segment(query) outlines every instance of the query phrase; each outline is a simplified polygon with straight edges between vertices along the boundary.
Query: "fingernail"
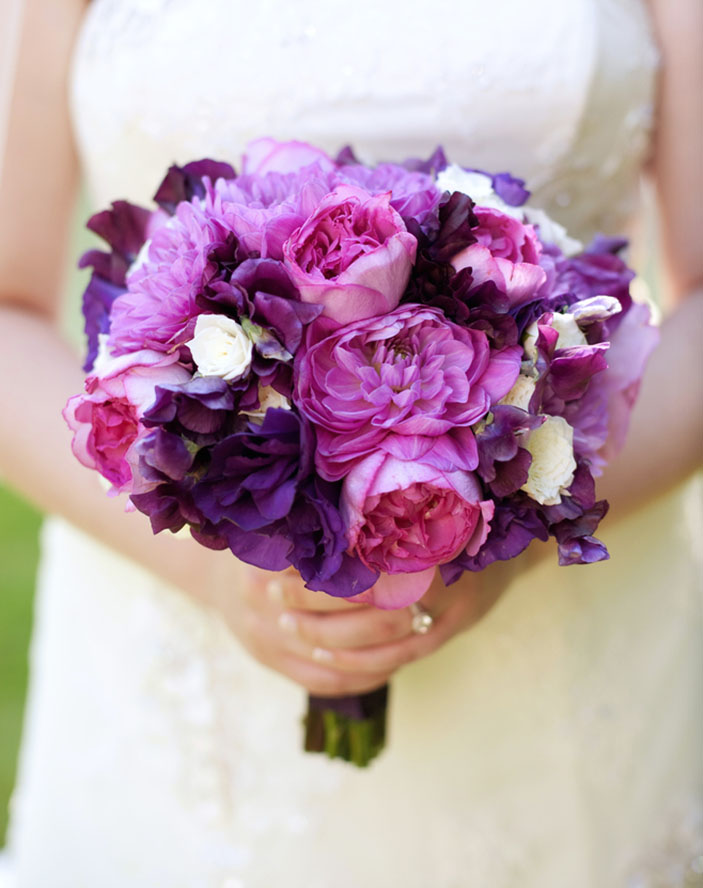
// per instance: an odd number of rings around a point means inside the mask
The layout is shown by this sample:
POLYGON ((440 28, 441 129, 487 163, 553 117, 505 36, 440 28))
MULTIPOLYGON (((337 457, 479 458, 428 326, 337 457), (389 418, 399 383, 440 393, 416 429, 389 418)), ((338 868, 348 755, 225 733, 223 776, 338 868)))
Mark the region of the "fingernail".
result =
POLYGON ((321 648, 317 647, 312 650, 312 657, 316 662, 323 663, 327 663, 331 662, 335 658, 332 652, 328 650, 321 648))
POLYGON ((283 599, 283 585, 280 580, 272 579, 267 582, 265 588, 266 593, 270 600, 275 603, 280 603, 283 599))
POLYGON ((291 634, 295 633, 297 629, 297 620, 291 613, 284 611, 278 616, 278 625, 281 630, 286 633, 291 634))

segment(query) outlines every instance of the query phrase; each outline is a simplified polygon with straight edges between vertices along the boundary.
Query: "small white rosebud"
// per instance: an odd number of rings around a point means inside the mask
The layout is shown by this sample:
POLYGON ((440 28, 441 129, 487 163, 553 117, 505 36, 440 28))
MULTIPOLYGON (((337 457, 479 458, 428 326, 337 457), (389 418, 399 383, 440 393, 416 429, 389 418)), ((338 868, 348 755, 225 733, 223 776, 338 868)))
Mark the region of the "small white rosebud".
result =
POLYGON ((535 390, 536 384, 536 379, 523 375, 519 375, 516 380, 512 388, 499 402, 501 405, 514 406, 526 411, 528 410, 529 403, 535 390))
POLYGON ((241 326, 234 320, 224 315, 204 314, 197 317, 194 338, 186 343, 190 350, 194 361, 202 376, 217 376, 229 381, 239 379, 247 373, 251 365, 252 351, 252 343, 241 326))
POLYGON ((561 496, 572 483, 577 466, 573 452, 573 429, 562 416, 547 416, 543 424, 528 435, 525 444, 532 457, 527 480, 521 489, 541 505, 556 505, 561 503, 561 496))

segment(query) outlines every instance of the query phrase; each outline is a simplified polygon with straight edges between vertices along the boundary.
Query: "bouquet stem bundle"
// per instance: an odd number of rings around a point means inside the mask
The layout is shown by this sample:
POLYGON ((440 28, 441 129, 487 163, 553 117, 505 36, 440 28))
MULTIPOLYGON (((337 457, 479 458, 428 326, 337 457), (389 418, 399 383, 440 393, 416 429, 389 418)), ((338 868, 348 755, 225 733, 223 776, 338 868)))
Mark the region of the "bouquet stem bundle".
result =
POLYGON ((338 758, 360 767, 366 767, 385 747, 389 686, 385 685, 377 690, 359 695, 333 698, 310 695, 308 699, 308 709, 304 719, 305 736, 304 749, 308 752, 324 753, 330 758, 338 758))

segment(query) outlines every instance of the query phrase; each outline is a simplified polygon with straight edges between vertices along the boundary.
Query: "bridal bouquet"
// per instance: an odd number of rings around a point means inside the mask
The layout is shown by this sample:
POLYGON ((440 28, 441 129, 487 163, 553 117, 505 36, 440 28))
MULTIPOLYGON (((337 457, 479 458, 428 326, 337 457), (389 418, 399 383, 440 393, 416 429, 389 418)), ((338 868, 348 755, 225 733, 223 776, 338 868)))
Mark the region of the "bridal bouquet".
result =
MULTIPOLYGON (((623 437, 647 356, 657 340, 646 306, 633 302, 628 289, 633 275, 620 257, 625 241, 599 237, 585 250, 545 213, 530 205, 524 183, 507 173, 492 174, 451 165, 439 148, 429 160, 365 166, 346 148, 335 159, 307 144, 263 139, 249 145, 239 176, 228 164, 205 160, 169 169, 151 211, 120 200, 87 223, 111 248, 84 254, 80 264, 94 269, 83 302, 88 342, 86 391, 70 399, 64 411, 76 456, 149 517, 154 532, 188 530, 197 541, 270 571, 295 566, 308 588, 389 608, 406 607, 422 597, 438 568, 446 583, 522 552, 533 538, 555 537, 560 564, 590 563, 608 557, 594 533, 608 505, 595 497, 594 478, 623 437)), ((365 764, 382 743, 382 720, 373 712, 357 735, 345 700, 326 718, 328 750, 365 764), (352 740, 340 739, 340 725, 351 725, 352 740)), ((309 742, 321 725, 309 715, 309 742)))

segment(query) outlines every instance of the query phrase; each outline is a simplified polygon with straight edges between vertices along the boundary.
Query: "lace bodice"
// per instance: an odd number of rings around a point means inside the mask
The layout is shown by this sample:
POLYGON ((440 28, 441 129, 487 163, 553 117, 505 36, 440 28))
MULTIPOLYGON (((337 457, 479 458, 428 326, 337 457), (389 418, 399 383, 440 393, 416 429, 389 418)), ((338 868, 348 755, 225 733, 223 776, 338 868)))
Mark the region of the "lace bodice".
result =
POLYGON ((367 160, 396 160, 408 156, 426 156, 441 142, 453 160, 494 171, 506 169, 527 179, 536 200, 583 238, 597 230, 621 232, 633 205, 633 196, 652 121, 652 88, 657 56, 639 0, 502 1, 493 13, 477 0, 438 0, 431 8, 402 0, 358 0, 354 3, 307 0, 285 3, 275 0, 211 0, 196 7, 190 0, 98 0, 89 13, 76 58, 73 94, 74 118, 91 189, 99 206, 119 196, 144 201, 152 195, 167 163, 207 156, 236 160, 248 140, 264 135, 308 140, 333 153, 348 142, 367 160))

